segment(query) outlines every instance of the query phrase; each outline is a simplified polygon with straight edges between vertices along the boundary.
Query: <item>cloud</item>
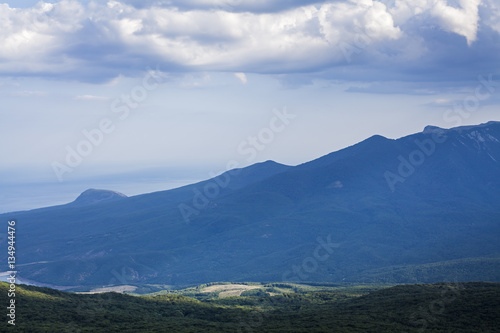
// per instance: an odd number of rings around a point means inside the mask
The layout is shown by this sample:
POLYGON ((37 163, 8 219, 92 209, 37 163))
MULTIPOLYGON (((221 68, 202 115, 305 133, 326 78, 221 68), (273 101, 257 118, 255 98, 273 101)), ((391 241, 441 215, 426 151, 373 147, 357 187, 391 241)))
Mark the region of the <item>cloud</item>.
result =
MULTIPOLYGON (((457 109, 457 106, 463 106, 471 97, 469 96, 474 96, 474 87, 470 91, 466 91, 462 92, 462 98, 449 99, 445 98, 436 99, 427 103, 422 104, 422 106, 436 108, 457 109)), ((499 107, 498 106, 500 103, 500 94, 495 91, 492 94, 483 100, 480 100, 478 107, 493 106, 499 107)))
MULTIPOLYGON (((427 16, 426 21, 431 24, 434 24, 444 31, 452 32, 465 37, 469 46, 476 41, 479 27, 480 21, 489 21, 489 17, 494 13, 496 6, 492 0, 456 0, 455 6, 449 5, 447 0, 397 0, 395 6, 391 12, 401 20, 407 20, 415 16, 427 16), (479 14, 481 7, 488 9, 484 12, 482 16, 479 14)), ((490 26, 490 23, 485 24, 490 26)))
POLYGON ((351 86, 344 91, 351 93, 366 93, 387 95, 400 94, 423 95, 433 95, 439 92, 431 86, 424 86, 420 83, 415 84, 409 83, 404 84, 400 82, 386 82, 380 83, 374 82, 376 83, 369 84, 365 86, 351 86))
POLYGON ((485 9, 481 12, 485 15, 482 15, 482 20, 484 24, 488 26, 500 34, 500 4, 497 3, 496 0, 486 0, 486 4, 483 4, 482 8, 485 9))
POLYGON ((479 19, 478 10, 481 0, 461 0, 459 1, 461 9, 448 6, 444 0, 438 0, 431 11, 432 15, 436 16, 445 30, 453 32, 463 36, 466 38, 469 45, 476 40, 476 36, 478 28, 478 23, 479 19))
POLYGON ((291 9, 285 12, 259 14, 248 12, 235 13, 223 10, 203 10, 197 9, 182 11, 176 8, 137 8, 115 1, 109 1, 105 5, 92 2, 86 8, 75 1, 66 0, 56 4, 39 3, 35 8, 14 10, 4 4, 1 8, 4 25, 13 29, 3 29, 2 36, 7 46, 1 57, 12 64, 0 68, 4 72, 27 71, 20 65, 29 60, 34 68, 26 70, 35 73, 77 72, 82 67, 96 71, 100 67, 107 68, 99 74, 105 75, 117 67, 126 75, 148 62, 160 62, 169 70, 201 70, 230 71, 293 72, 314 69, 332 61, 340 61, 344 58, 335 45, 343 38, 354 37, 353 24, 347 27, 333 21, 339 17, 345 17, 343 23, 359 18, 360 25, 366 25, 376 40, 396 37, 397 29, 390 26, 391 21, 384 5, 377 3, 361 7, 354 3, 327 3, 318 8, 314 6, 305 6, 291 9), (348 9, 349 15, 341 14, 348 9))
POLYGON ((140 9, 153 7, 160 8, 178 8, 182 10, 191 10, 195 9, 210 10, 221 10, 229 12, 273 13, 288 10, 294 8, 310 5, 316 5, 329 2, 324 0, 125 0, 120 2, 122 2, 133 6, 140 9))
POLYGON ((246 84, 248 81, 246 75, 243 73, 234 73, 235 77, 239 79, 243 84, 246 84))
POLYGON ((10 95, 18 97, 42 97, 47 95, 47 92, 39 91, 17 91, 10 93, 10 95))
POLYGON ((96 101, 104 101, 109 100, 109 98, 101 96, 89 95, 79 95, 81 96, 76 96, 75 99, 78 100, 96 101))
POLYGON ((394 7, 391 9, 391 13, 396 17, 396 22, 402 24, 411 19, 418 16, 424 16, 427 24, 436 24, 440 29, 460 35, 466 38, 469 45, 476 40, 479 21, 479 7, 481 4, 481 0, 458 0, 458 7, 448 5, 448 0, 397 0, 394 7))
POLYGON ((436 99, 427 103, 422 104, 422 106, 436 108, 445 108, 447 109, 452 107, 455 105, 459 105, 461 101, 458 99, 453 99, 439 98, 441 99, 436 99))
POLYGON ((85 2, 73 0, 65 0, 55 3, 40 2, 32 8, 12 8, 5 4, 0 4, 0 43, 4 46, 0 51, 0 76, 37 76, 88 82, 109 82, 119 77, 141 76, 146 67, 159 65, 162 70, 170 72, 223 72, 295 75, 294 82, 308 82, 315 77, 335 80, 368 81, 415 80, 419 81, 468 80, 486 71, 495 72, 500 64, 497 56, 500 43, 499 9, 494 1, 460 0, 455 7, 442 0, 411 0, 383 1, 361 0, 339 1, 252 1, 246 0, 130 1, 85 2))

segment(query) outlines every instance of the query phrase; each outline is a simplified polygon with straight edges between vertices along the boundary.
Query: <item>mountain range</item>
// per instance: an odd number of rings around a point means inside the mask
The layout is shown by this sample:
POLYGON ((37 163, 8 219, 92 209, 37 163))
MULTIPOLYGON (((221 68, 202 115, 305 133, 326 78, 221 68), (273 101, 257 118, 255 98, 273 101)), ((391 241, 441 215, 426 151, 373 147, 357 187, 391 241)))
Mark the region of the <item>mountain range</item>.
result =
MULTIPOLYGON (((129 197, 107 190, 88 190, 72 203, 35 210, 2 214, 0 220, 16 219, 18 275, 28 280, 62 286, 89 286, 119 284, 187 285, 219 281, 293 281, 405 283, 431 283, 441 281, 500 281, 500 121, 485 124, 447 129, 429 126, 424 131, 395 140, 379 136, 373 136, 357 144, 297 166, 288 166, 269 161, 229 171, 209 180, 175 189, 129 197)), ((7 250, 0 257, 6 263, 7 250)))

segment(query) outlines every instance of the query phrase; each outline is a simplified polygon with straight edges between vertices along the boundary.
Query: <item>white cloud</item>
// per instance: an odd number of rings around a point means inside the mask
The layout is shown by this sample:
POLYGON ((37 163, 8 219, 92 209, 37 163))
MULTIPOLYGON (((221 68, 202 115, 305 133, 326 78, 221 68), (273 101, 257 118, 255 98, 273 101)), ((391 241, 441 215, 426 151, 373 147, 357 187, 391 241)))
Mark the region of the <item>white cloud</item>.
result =
POLYGON ((433 18, 428 21, 429 24, 435 23, 439 25, 442 29, 465 37, 469 45, 476 40, 479 21, 479 12, 478 8, 482 0, 457 0, 461 8, 457 8, 449 5, 447 0, 396 0, 395 5, 391 11, 396 18, 396 24, 402 24, 413 17, 427 13, 433 18))
POLYGON ((446 0, 438 0, 430 12, 438 18, 443 28, 448 31, 456 33, 465 37, 469 45, 476 40, 479 18, 478 11, 478 7, 481 3, 481 0, 460 0, 459 3, 462 8, 461 9, 452 7, 447 5, 446 0))
POLYGON ((239 79, 243 84, 246 84, 248 81, 246 76, 245 73, 234 73, 235 77, 239 79))
POLYGON ((394 22, 391 14, 387 10, 384 4, 370 0, 354 0, 349 3, 333 3, 327 4, 321 7, 317 14, 321 24, 323 32, 327 40, 332 44, 342 42, 354 43, 357 35, 361 34, 371 37, 366 42, 372 44, 373 40, 396 39, 401 36, 401 32, 399 28, 394 26, 394 22))
POLYGON ((411 18, 415 16, 420 15, 432 8, 433 4, 436 0, 395 0, 395 4, 390 10, 394 17, 397 24, 402 24, 411 18))
POLYGON ((4 26, 0 38, 6 46, 0 57, 19 64, 28 60, 33 64, 31 71, 57 72, 76 68, 89 60, 86 53, 67 56, 73 46, 84 43, 87 53, 102 46, 100 52, 105 52, 108 45, 119 44, 121 54, 104 55, 101 62, 118 56, 124 59, 128 57, 155 58, 178 65, 207 70, 231 70, 247 68, 251 70, 276 71, 302 70, 334 59, 341 60, 340 51, 334 46, 342 39, 354 38, 355 32, 350 22, 356 22, 355 26, 366 29, 378 40, 386 38, 393 39, 399 37, 399 29, 392 26, 392 18, 383 4, 369 0, 368 4, 344 3, 327 3, 318 8, 314 6, 304 6, 284 12, 259 14, 247 12, 237 13, 220 10, 194 10, 182 11, 175 8, 150 8, 138 9, 116 1, 110 1, 104 6, 93 2, 86 8, 74 1, 67 0, 56 4, 40 3, 33 9, 13 9, 3 4, 1 10, 4 26), (86 35, 89 23, 95 36, 86 35), (343 17, 342 21, 335 21, 339 17, 343 17))
MULTIPOLYGON (((435 51, 427 46, 422 30, 407 23, 414 18, 420 18, 425 25, 437 25, 442 29, 465 37, 470 45, 477 39, 480 0, 459 0, 461 8, 450 7, 445 0, 404 0, 388 1, 360 0, 321 2, 314 5, 291 6, 280 0, 274 0, 270 6, 290 9, 275 11, 230 11, 224 7, 250 6, 251 2, 244 0, 190 0, 190 8, 172 7, 178 2, 150 1, 140 6, 138 2, 135 7, 122 1, 92 2, 84 4, 75 0, 64 0, 53 4, 41 1, 35 7, 14 9, 5 4, 0 5, 0 75, 28 75, 55 76, 80 80, 109 81, 120 76, 133 76, 146 67, 159 65, 167 70, 186 71, 216 71, 273 73, 313 72, 348 65, 340 45, 355 45, 364 56, 359 61, 395 62, 396 57, 401 64, 410 59, 416 60, 435 51)), ((265 6, 264 1, 257 1, 254 6, 265 6)))
POLYGON ((436 99, 435 102, 437 104, 449 104, 450 102, 450 100, 448 99, 443 98, 441 99, 436 99))
POLYGON ((119 84, 124 78, 124 76, 120 74, 120 75, 117 76, 113 78, 106 83, 107 86, 115 86, 119 84))
POLYGON ((18 97, 42 97, 47 95, 47 92, 39 91, 17 91, 10 93, 10 95, 18 97))
POLYGON ((79 95, 81 96, 76 96, 75 99, 79 100, 96 101, 105 101, 109 99, 109 98, 101 96, 89 95, 79 95))
POLYGON ((379 2, 374 2, 372 1, 369 5, 370 9, 366 13, 364 16, 364 24, 366 32, 370 37, 377 39, 398 39, 401 35, 401 31, 399 27, 395 27, 393 18, 391 14, 387 10, 386 6, 379 2))
POLYGON ((33 73, 46 71, 57 72, 67 69, 66 64, 70 63, 74 66, 74 61, 60 56, 55 59, 53 54, 64 54, 64 49, 68 46, 63 37, 78 32, 84 19, 84 8, 76 1, 64 0, 56 4, 40 2, 33 8, 21 9, 13 9, 4 4, 0 4, 0 45, 0 60, 4 60, 0 68, 1 72, 24 72, 33 73))

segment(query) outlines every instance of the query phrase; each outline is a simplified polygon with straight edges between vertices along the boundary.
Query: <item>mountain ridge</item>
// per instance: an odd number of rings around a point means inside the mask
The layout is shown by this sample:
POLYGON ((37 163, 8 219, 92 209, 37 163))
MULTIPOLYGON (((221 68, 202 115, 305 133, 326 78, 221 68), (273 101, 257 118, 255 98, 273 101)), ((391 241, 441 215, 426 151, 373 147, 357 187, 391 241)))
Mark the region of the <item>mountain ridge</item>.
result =
MULTIPOLYGON (((329 282, 349 281, 354 282, 373 276, 377 269, 405 265, 409 267, 437 263, 468 258, 499 257, 500 249, 497 241, 500 230, 500 123, 447 132, 446 140, 437 140, 433 133, 421 132, 395 140, 374 136, 355 145, 294 167, 286 166, 270 161, 234 171, 230 170, 214 178, 184 187, 77 207, 67 205, 0 216, 4 218, 13 216, 20 222, 19 241, 24 249, 18 259, 20 263, 51 262, 24 266, 20 274, 31 280, 63 285, 74 284, 89 285, 118 283, 115 272, 123 272, 126 282, 178 284, 182 282, 201 283, 223 280, 244 281, 276 281, 284 278, 329 282), (303 266, 314 258, 314 249, 328 240, 338 247, 329 247, 323 261, 315 260, 312 267, 303 266), (386 177, 388 171, 401 179, 392 188, 386 177), (495 139, 480 141, 474 131, 486 138, 488 134, 495 139)), ((426 282, 436 281, 431 269, 426 282)), ((492 271, 482 276, 495 276, 492 271)), ((480 280, 481 274, 470 276, 480 280)))

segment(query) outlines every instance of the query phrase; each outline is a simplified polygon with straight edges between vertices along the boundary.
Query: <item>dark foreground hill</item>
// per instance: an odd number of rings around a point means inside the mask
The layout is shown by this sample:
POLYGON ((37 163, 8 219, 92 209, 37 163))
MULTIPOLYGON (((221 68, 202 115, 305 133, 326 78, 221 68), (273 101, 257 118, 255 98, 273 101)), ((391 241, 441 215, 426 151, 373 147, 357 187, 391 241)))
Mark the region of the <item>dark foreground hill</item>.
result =
MULTIPOLYGON (((500 325, 500 283, 473 282, 424 285, 405 285, 388 288, 362 295, 352 291, 325 292, 291 293, 277 296, 235 297, 201 301, 178 295, 144 296, 132 296, 114 293, 91 295, 80 295, 44 288, 18 286, 16 294, 16 327, 9 327, 5 319, 0 325, 2 333, 9 330, 34 333, 43 332, 253 332, 454 332, 497 332, 500 325)), ((0 303, 8 304, 6 283, 0 283, 0 303)))
MULTIPOLYGON (((94 195, 75 204, 0 215, 0 220, 17 219, 17 259, 19 276, 36 281, 58 285, 159 284, 196 284, 214 281, 296 281, 414 283, 446 281, 500 281, 500 122, 444 130, 429 126, 422 132, 395 140, 375 136, 355 145, 295 167, 284 166, 270 161, 231 171, 209 180, 177 189, 131 197, 113 196, 112 200, 100 200, 94 195)), ((0 260, 7 261, 5 251, 0 253, 0 260)))

